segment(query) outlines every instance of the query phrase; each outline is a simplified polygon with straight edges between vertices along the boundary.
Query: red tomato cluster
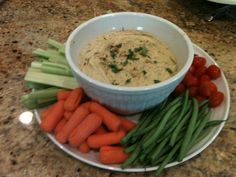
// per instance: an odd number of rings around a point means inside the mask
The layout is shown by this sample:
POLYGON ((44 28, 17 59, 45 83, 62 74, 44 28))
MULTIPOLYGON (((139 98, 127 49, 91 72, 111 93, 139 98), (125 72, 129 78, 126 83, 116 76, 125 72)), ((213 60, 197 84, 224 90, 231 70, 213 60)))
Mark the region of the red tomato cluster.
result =
POLYGON ((193 63, 192 64, 189 70, 185 76, 182 82, 175 88, 174 92, 175 96, 181 93, 187 89, 189 90, 189 96, 194 97, 200 102, 206 99, 209 99, 209 106, 211 107, 215 107, 219 106, 222 102, 224 98, 224 94, 222 92, 218 91, 217 87, 214 82, 211 81, 214 80, 220 77, 221 73, 221 72, 218 66, 214 65, 206 66, 206 59, 203 57, 196 55, 194 55, 193 63))

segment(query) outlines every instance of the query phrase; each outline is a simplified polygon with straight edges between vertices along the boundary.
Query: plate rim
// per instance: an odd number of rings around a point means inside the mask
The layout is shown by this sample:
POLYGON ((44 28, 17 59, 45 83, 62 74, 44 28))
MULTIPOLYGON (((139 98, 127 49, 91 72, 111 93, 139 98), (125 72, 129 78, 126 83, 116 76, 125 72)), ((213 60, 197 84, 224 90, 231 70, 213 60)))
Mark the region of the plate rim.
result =
MULTIPOLYGON (((52 134, 48 133, 46 133, 50 140, 55 144, 62 150, 71 156, 89 165, 99 168, 113 171, 122 172, 145 172, 157 170, 159 166, 158 166, 143 168, 137 167, 139 168, 128 168, 124 169, 120 168, 117 164, 117 167, 97 163, 80 156, 70 150, 69 150, 56 140, 52 134)), ((225 124, 225 122, 224 122, 219 125, 219 126, 215 128, 215 132, 203 146, 191 153, 180 162, 175 161, 175 162, 170 163, 164 168, 167 168, 181 164, 191 159, 202 152, 204 150, 214 141, 219 134, 223 128, 225 124)), ((226 103, 226 108, 225 113, 222 119, 222 120, 226 120, 229 114, 230 106, 230 92, 228 83, 225 76, 223 72, 222 73, 221 77, 224 82, 226 90, 227 98, 225 105, 226 103)), ((206 52, 196 44, 193 44, 194 50, 194 52, 199 51, 202 53, 215 64, 218 65, 212 57, 206 52)), ((33 111, 35 115, 37 121, 40 125, 41 120, 40 119, 39 109, 34 109, 33 111)))

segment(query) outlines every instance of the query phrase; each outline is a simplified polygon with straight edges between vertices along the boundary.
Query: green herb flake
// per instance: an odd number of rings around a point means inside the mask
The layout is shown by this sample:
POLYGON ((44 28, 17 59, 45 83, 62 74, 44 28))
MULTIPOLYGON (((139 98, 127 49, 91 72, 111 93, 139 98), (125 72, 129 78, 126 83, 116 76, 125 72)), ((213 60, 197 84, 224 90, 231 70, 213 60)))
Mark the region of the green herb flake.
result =
POLYGON ((126 80, 126 84, 127 84, 131 82, 131 78, 126 80))
POLYGON ((109 64, 108 66, 110 67, 113 73, 117 73, 121 71, 122 69, 123 68, 118 68, 116 64, 109 64))
POLYGON ((155 80, 152 82, 156 83, 160 83, 162 81, 158 80, 155 80))
POLYGON ((146 54, 148 53, 148 49, 145 47, 139 47, 134 49, 135 52, 140 54, 141 55, 145 57, 149 55, 146 54))
POLYGON ((110 56, 113 58, 111 59, 115 59, 118 53, 118 50, 122 47, 122 43, 120 43, 114 46, 112 44, 110 47, 110 56))
POLYGON ((124 67, 125 66, 128 64, 128 60, 127 59, 122 63, 124 67))
POLYGON ((147 72, 144 70, 142 71, 143 75, 146 75, 147 72))
POLYGON ((117 80, 113 80, 112 83, 112 85, 120 85, 115 81, 117 80))
POLYGON ((170 74, 174 73, 173 72, 170 68, 166 68, 166 71, 170 74))
POLYGON ((133 60, 131 59, 135 58, 135 54, 130 48, 128 51, 127 59, 133 60))
POLYGON ((114 46, 117 48, 121 48, 122 47, 122 43, 120 43, 114 46))

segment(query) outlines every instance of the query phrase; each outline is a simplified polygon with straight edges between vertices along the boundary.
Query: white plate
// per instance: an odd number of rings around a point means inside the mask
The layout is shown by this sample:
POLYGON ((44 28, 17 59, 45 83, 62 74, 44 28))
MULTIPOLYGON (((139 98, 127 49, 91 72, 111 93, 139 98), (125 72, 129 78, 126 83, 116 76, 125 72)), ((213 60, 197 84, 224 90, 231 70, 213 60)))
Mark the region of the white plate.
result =
POLYGON ((232 5, 236 5, 236 0, 207 0, 209 1, 217 3, 226 4, 232 5))
MULTIPOLYGON (((54 143, 60 148, 68 154, 81 161, 91 165, 94 166, 105 169, 114 171, 129 172, 138 172, 151 171, 155 170, 159 167, 158 166, 152 167, 147 167, 145 168, 141 167, 121 169, 119 165, 105 165, 100 163, 98 159, 98 153, 93 151, 88 152, 90 153, 84 154, 80 153, 79 151, 65 144, 61 144, 56 140, 52 134, 47 134, 47 135, 52 141, 54 143)), ((222 104, 218 107, 213 110, 213 113, 211 117, 211 120, 226 120, 228 116, 230 105, 230 97, 229 88, 227 82, 223 73, 222 73, 220 78, 216 80, 215 81, 219 90, 223 92, 225 96, 225 98, 222 104)), ((211 132, 200 142, 193 147, 188 154, 186 158, 184 158, 182 162, 173 162, 167 165, 166 168, 174 166, 184 162, 192 158, 201 152, 212 143, 214 139, 215 139, 222 129, 224 125, 224 123, 223 123, 218 126, 213 128, 211 132)), ((194 44, 194 49, 195 53, 206 58, 207 60, 207 65, 212 64, 216 64, 216 62, 203 50, 199 47, 195 45, 194 44)), ((40 110, 35 110, 36 119, 40 124, 40 110)))

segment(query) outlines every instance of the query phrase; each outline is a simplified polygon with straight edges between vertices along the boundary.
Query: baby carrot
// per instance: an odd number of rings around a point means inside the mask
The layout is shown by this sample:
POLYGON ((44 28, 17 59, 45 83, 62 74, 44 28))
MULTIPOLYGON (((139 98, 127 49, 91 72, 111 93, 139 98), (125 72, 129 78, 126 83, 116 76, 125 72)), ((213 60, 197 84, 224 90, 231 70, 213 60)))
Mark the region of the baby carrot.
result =
POLYGON ((90 111, 97 114, 103 118, 103 122, 107 127, 109 130, 116 131, 118 130, 121 123, 121 121, 118 116, 111 112, 101 105, 95 102, 91 102, 90 107, 90 111))
POLYGON ((70 94, 72 92, 68 90, 61 90, 57 92, 57 100, 66 100, 70 94))
POLYGON ((69 120, 73 113, 72 111, 65 111, 64 114, 64 118, 67 120, 69 120))
POLYGON ((45 109, 41 112, 41 119, 43 120, 53 109, 54 104, 45 109))
POLYGON ((78 148, 81 153, 88 153, 90 151, 90 147, 88 145, 86 141, 84 141, 78 148))
POLYGON ((115 144, 119 144, 121 140, 125 135, 124 131, 119 131, 117 132, 111 132, 103 134, 94 134, 88 137, 87 142, 89 146, 90 147, 95 149, 99 148, 103 146, 113 145, 115 144))
POLYGON ((137 124, 132 121, 119 116, 119 117, 121 121, 121 126, 124 127, 124 128, 126 131, 127 132, 131 131, 136 125, 137 124))
POLYGON ((91 101, 88 101, 80 105, 83 106, 88 109, 90 109, 91 101))
POLYGON ((107 133, 107 131, 102 125, 97 129, 95 130, 94 134, 103 134, 107 133))
POLYGON ((83 94, 83 90, 81 88, 77 88, 73 90, 65 101, 64 107, 66 111, 74 111, 76 109, 80 102, 82 98, 83 94))
POLYGON ((128 159, 129 155, 124 152, 124 148, 121 146, 114 146, 116 147, 110 146, 104 146, 100 148, 99 158, 101 163, 106 164, 120 164, 124 162, 124 161, 128 159))
POLYGON ((83 107, 79 106, 73 114, 72 114, 70 118, 62 129, 58 133, 56 136, 56 139, 61 143, 66 143, 67 139, 68 141, 69 136, 72 132, 86 117, 89 113, 88 109, 87 109, 83 107))
POLYGON ((66 123, 68 121, 64 118, 62 119, 61 119, 59 123, 57 125, 54 131, 55 135, 56 134, 60 131, 61 131, 61 130, 66 123))
POLYGON ((52 132, 58 123, 63 117, 64 109, 64 101, 59 101, 56 103, 55 104, 53 108, 50 112, 42 121, 40 125, 40 127, 41 127, 43 131, 48 132, 52 132))
POLYGON ((101 126, 102 122, 102 118, 96 114, 92 113, 91 113, 76 127, 69 137, 69 144, 73 147, 78 147, 82 142, 86 140, 88 136, 92 134, 97 128, 101 126))

